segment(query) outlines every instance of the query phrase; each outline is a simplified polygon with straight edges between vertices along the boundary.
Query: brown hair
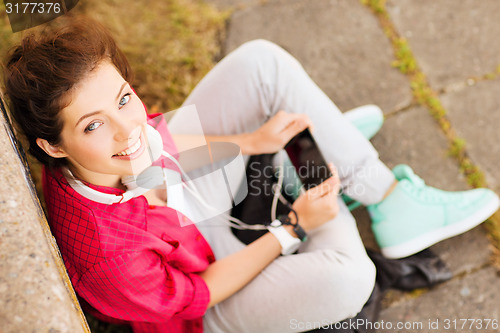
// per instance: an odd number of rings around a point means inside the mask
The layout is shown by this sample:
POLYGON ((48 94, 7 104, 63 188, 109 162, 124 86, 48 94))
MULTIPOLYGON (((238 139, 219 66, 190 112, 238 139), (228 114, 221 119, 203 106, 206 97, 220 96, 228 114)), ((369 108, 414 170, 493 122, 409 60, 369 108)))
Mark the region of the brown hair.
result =
POLYGON ((71 23, 59 28, 47 28, 37 34, 31 34, 25 37, 19 45, 15 47, 9 52, 5 62, 4 77, 6 94, 9 100, 9 108, 16 127, 22 131, 26 137, 29 144, 29 152, 42 163, 50 167, 54 167, 67 164, 66 159, 49 157, 36 143, 37 138, 46 139, 51 145, 57 145, 61 143, 60 135, 64 124, 59 114, 61 110, 70 104, 70 90, 96 68, 101 61, 109 59, 125 79, 130 82, 132 74, 125 56, 118 47, 108 31, 101 25, 91 19, 73 19, 71 23))

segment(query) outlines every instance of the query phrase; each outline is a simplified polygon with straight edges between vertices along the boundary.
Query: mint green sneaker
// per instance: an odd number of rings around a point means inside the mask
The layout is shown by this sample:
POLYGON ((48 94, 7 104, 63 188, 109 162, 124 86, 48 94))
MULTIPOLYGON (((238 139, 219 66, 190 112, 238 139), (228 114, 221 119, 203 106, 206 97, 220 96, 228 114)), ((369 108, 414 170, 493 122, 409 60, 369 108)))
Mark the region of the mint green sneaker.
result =
POLYGON ((381 202, 367 207, 372 220, 372 230, 384 256, 388 258, 402 258, 416 253, 438 242, 465 232, 480 224, 495 212, 499 207, 500 202, 498 197, 493 191, 484 188, 455 192, 449 192, 426 186, 423 180, 414 174, 413 170, 408 165, 398 165, 392 171, 399 182, 391 194, 381 202))
POLYGON ((383 124, 384 120, 383 112, 378 106, 374 105, 364 105, 348 111, 343 114, 363 135, 363 136, 369 140, 379 131, 383 124))

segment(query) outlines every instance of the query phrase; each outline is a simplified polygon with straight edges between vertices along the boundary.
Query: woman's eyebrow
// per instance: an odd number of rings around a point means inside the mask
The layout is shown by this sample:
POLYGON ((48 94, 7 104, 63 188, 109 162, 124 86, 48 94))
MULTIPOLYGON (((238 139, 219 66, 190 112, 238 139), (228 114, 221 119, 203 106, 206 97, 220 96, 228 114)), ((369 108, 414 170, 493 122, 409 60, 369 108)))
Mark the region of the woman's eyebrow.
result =
POLYGON ((78 124, 86 118, 90 117, 96 114, 101 113, 101 111, 95 111, 90 113, 89 113, 82 116, 77 122, 75 126, 75 129, 78 125, 78 124))
MULTIPOLYGON (((75 127, 79 126, 77 125, 86 118, 90 117, 96 114, 101 113, 101 111, 94 111, 92 112, 91 112, 82 116, 77 122, 75 126, 75 127)), ((122 85, 115 100, 118 100, 120 97, 124 88, 125 88, 128 83, 126 80, 122 85)))
POLYGON ((121 95, 123 90, 128 83, 126 80, 122 85, 119 92, 118 93, 117 98, 116 96, 116 100, 120 100, 119 99, 121 95))

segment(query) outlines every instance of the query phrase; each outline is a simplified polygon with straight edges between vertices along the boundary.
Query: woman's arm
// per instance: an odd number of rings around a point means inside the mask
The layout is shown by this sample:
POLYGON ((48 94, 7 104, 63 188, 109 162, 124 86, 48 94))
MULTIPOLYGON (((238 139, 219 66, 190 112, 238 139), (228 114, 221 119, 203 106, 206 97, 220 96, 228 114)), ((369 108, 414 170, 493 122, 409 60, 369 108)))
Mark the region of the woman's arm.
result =
POLYGON ((185 151, 192 148, 201 146, 207 143, 212 142, 228 142, 233 143, 239 146, 243 155, 254 155, 259 154, 256 150, 254 146, 254 140, 253 133, 242 133, 244 134, 230 135, 219 136, 211 135, 198 135, 176 134, 171 134, 174 141, 178 151, 185 151))
POLYGON ((229 142, 239 145, 243 155, 257 155, 261 154, 274 153, 283 148, 286 143, 291 140, 294 136, 308 127, 312 128, 312 124, 309 118, 304 114, 291 114, 283 111, 280 111, 254 132, 231 135, 225 135, 221 136, 215 135, 172 135, 178 150, 182 151, 205 144, 205 142, 229 142))
POLYGON ((210 292, 210 300, 208 308, 224 300, 235 293, 257 276, 264 268, 280 255, 281 247, 279 241, 271 233, 267 233, 244 248, 240 251, 224 258, 213 263, 204 271, 200 275, 207 285, 210 292))
MULTIPOLYGON (((267 233, 244 248, 240 251, 214 262, 204 271, 200 275, 207 285, 210 292, 210 307, 224 300, 235 293, 246 285, 280 254, 281 246, 273 234, 267 233)), ((315 228, 334 218, 338 214, 337 197, 340 182, 333 167, 330 163, 333 176, 318 186, 307 191, 296 200, 293 205, 299 216, 299 224, 307 231, 315 228)), ((292 236, 296 237, 292 227, 288 225, 284 227, 292 236)), ((294 219, 293 213, 289 218, 294 219)))

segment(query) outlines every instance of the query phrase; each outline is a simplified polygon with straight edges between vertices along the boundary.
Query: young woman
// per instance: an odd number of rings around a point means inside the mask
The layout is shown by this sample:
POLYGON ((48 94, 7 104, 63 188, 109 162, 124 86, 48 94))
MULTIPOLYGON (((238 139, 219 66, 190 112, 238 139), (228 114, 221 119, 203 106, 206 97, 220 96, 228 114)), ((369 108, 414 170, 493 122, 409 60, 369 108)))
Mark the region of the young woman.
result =
MULTIPOLYGON (((277 152, 295 135, 314 123, 314 136, 326 159, 334 163, 339 171, 330 165, 334 176, 297 199, 289 216, 292 224, 297 223, 308 235, 296 254, 289 255, 299 242, 300 228, 293 225, 270 227, 270 232, 246 246, 234 237, 223 214, 201 224, 185 223, 181 228, 178 217, 186 223, 188 213, 167 207, 175 195, 154 189, 140 194, 127 190, 124 179, 159 165, 174 167, 164 155, 152 153, 153 137, 160 135, 161 150, 175 156, 176 148, 172 135, 196 134, 195 122, 185 113, 178 113, 168 124, 158 115, 149 115, 130 84, 131 71, 124 56, 108 33, 96 23, 83 21, 34 37, 27 37, 10 54, 6 62, 5 83, 13 118, 28 140, 30 153, 44 164, 43 181, 50 224, 76 292, 101 318, 129 323, 135 332, 232 332, 277 332, 302 331, 307 327, 330 324, 356 315, 371 294, 375 278, 375 270, 365 251, 352 216, 337 195, 341 184, 345 193, 367 206, 374 221, 373 230, 383 252, 390 257, 408 256, 444 239, 465 231, 482 222, 498 208, 498 196, 486 189, 449 193, 428 187, 407 166, 400 166, 392 172, 379 160, 377 152, 307 75, 297 61, 276 45, 262 40, 246 43, 223 60, 198 84, 184 105, 196 105, 207 141, 225 141, 238 144, 245 155, 277 152)), ((208 181, 200 190, 215 206, 220 197, 208 181)))

